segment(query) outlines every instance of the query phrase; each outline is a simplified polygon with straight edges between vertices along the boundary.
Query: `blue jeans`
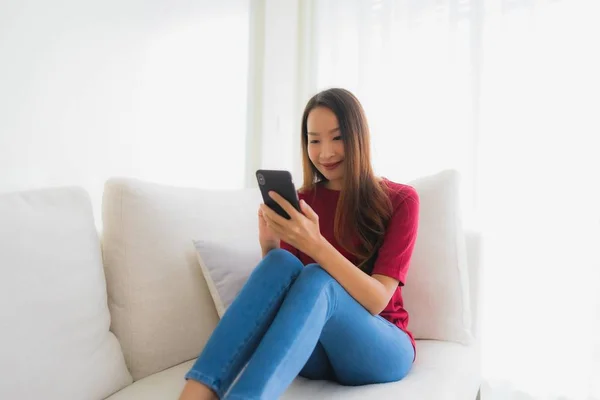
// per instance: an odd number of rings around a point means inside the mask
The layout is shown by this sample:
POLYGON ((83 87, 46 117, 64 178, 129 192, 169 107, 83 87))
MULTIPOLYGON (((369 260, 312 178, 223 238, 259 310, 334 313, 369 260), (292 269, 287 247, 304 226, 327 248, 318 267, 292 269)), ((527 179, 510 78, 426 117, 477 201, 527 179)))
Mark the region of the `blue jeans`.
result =
POLYGON ((344 385, 360 385, 401 380, 410 370, 414 357, 414 349, 407 334, 380 316, 374 316, 348 294, 338 282, 315 263, 304 267, 299 259, 286 250, 271 250, 258 265, 219 323, 193 367, 184 377, 203 383, 215 391, 220 398, 233 399, 276 399, 284 392, 298 374, 308 379, 331 380, 344 385))

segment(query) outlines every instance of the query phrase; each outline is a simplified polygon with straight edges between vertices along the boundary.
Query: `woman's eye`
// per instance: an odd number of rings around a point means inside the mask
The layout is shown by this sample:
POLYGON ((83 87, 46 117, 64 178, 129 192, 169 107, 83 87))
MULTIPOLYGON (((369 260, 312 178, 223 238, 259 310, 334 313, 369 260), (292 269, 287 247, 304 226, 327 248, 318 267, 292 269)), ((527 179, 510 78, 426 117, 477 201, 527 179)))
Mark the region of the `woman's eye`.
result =
POLYGON ((312 144, 316 144, 320 142, 317 140, 312 140, 308 143, 312 144))
POLYGON ((334 136, 333 140, 342 140, 342 136, 340 135, 335 137, 334 136))

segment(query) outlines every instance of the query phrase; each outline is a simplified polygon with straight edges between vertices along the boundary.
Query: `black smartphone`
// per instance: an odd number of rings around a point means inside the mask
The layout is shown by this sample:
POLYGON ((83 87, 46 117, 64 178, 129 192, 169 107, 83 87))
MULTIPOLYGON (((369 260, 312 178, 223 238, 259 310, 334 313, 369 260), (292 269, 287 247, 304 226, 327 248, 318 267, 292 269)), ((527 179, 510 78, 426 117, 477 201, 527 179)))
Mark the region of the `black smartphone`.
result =
POLYGON ((261 169, 256 171, 256 175, 258 183, 264 203, 278 214, 287 219, 291 219, 287 212, 276 203, 268 194, 269 191, 273 191, 277 193, 289 202, 296 210, 300 211, 299 201, 296 189, 293 182, 291 173, 289 171, 281 170, 265 170, 261 169))

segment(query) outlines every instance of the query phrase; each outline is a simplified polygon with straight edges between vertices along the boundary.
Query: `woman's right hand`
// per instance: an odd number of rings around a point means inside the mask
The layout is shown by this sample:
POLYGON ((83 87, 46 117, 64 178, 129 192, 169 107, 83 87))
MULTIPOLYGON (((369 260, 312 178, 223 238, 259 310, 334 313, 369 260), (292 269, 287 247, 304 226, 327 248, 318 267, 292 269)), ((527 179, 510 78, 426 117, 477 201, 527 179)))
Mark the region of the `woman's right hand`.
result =
POLYGON ((269 251, 280 247, 280 238, 268 227, 265 219, 262 213, 262 211, 259 206, 258 214, 259 234, 259 240, 262 251, 264 256, 269 251))

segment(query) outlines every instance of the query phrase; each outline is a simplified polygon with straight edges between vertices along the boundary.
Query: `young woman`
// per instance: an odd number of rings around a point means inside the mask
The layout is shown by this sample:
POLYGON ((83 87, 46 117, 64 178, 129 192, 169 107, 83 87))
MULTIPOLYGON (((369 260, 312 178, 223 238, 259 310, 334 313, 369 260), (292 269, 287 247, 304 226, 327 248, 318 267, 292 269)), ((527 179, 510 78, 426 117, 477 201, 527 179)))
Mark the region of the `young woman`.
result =
POLYGON ((299 193, 302 212, 298 212, 286 201, 275 193, 269 195, 291 215, 290 220, 281 217, 262 203, 258 211, 259 237, 263 258, 221 320, 196 363, 186 376, 187 382, 179 400, 227 398, 232 399, 277 399, 298 375, 311 379, 335 381, 343 385, 360 385, 401 380, 409 371, 415 358, 415 341, 407 329, 408 315, 403 306, 402 291, 417 232, 419 201, 414 188, 374 176, 370 160, 370 135, 363 109, 356 97, 345 89, 330 89, 317 94, 307 103, 302 120, 302 141, 304 181, 299 193))

